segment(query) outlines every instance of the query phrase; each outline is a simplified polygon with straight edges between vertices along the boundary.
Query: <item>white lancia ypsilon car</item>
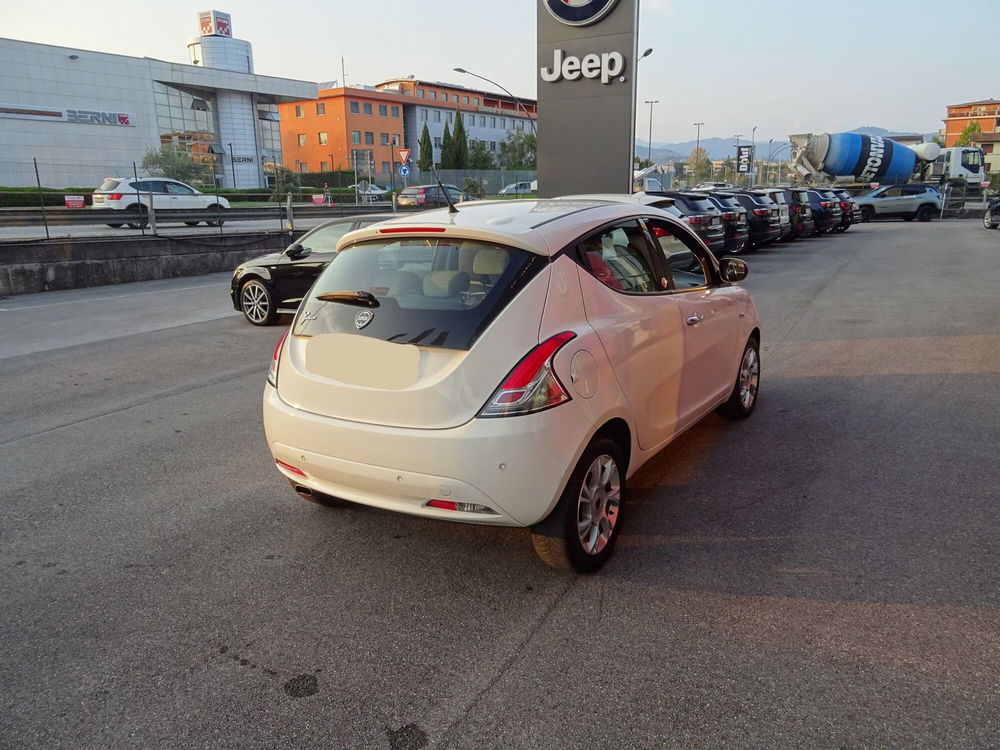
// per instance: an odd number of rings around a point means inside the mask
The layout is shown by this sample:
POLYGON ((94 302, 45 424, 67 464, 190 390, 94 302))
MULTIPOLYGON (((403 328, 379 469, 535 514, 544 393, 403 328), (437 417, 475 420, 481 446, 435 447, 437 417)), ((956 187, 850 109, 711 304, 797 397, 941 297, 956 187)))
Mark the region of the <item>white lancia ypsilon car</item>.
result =
POLYGON ((442 209, 402 217, 349 233, 339 241, 337 257, 316 280, 274 353, 263 400, 266 437, 277 466, 302 497, 327 505, 348 501, 430 518, 471 523, 529 527, 538 556, 554 567, 588 572, 598 569, 612 552, 624 519, 627 478, 684 430, 714 410, 735 418, 749 417, 756 404, 759 374, 759 322, 750 293, 736 284, 747 275, 747 263, 734 257, 718 261, 680 220, 654 207, 597 200, 505 200, 462 204, 457 213, 442 209))

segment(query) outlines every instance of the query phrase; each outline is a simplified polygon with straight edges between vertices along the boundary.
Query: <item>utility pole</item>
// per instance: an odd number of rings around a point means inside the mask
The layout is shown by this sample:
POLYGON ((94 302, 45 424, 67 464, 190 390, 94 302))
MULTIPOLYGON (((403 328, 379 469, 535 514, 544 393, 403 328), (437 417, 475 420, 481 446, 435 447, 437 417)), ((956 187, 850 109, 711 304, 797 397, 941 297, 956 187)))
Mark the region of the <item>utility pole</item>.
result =
POLYGON ((659 103, 659 100, 647 100, 643 103, 649 104, 649 136, 647 152, 647 159, 652 165, 651 154, 651 138, 652 122, 653 104, 659 103))
MULTIPOLYGON (((693 124, 697 127, 696 136, 696 146, 695 153, 696 157, 695 172, 695 176, 697 179, 697 169, 699 165, 700 155, 700 128, 705 122, 697 122, 693 124)), ((714 171, 713 176, 714 178, 714 171)))

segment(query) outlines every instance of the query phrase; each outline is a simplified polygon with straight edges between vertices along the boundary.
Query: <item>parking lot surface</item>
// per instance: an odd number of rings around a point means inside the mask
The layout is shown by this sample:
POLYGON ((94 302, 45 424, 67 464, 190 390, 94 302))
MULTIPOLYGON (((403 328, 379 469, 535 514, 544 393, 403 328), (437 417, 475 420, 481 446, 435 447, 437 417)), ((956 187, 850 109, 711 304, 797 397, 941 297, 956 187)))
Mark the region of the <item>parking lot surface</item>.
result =
POLYGON ((267 364, 280 330, 252 328, 229 305, 226 275, 0 299, 0 570, 0 647, 5 687, 0 703, 0 747, 85 747, 494 748, 608 747, 995 747, 1000 733, 1000 519, 997 510, 1000 368, 1000 323, 996 287, 1000 237, 977 222, 897 223, 856 226, 845 234, 768 248, 750 255, 750 279, 764 326, 760 402, 754 417, 740 424, 709 417, 669 447, 632 480, 623 538, 610 564, 594 577, 559 575, 536 560, 524 531, 437 523, 354 507, 327 510, 299 500, 273 467, 262 433, 260 400, 267 364))

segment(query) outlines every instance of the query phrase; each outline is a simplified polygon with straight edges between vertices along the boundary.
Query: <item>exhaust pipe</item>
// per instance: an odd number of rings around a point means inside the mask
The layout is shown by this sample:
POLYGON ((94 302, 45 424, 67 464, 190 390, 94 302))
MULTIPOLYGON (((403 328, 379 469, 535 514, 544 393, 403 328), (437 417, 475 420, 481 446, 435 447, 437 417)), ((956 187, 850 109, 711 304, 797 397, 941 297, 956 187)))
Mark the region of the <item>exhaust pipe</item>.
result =
POLYGON ((305 499, 311 501, 315 500, 313 492, 311 488, 296 483, 293 487, 296 493, 305 499))

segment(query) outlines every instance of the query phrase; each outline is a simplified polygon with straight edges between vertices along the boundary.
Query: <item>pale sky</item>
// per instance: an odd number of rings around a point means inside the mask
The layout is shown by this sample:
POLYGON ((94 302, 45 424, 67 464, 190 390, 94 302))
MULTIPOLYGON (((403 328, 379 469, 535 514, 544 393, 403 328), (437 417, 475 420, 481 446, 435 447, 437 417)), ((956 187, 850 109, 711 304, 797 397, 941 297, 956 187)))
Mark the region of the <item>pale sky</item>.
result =
MULTIPOLYGON (((1000 84, 990 40, 1000 23, 999 0, 964 0, 953 5, 955 13, 942 15, 940 3, 919 0, 842 0, 824 2, 640 0, 639 47, 654 47, 654 53, 639 64, 637 134, 646 139, 649 111, 643 100, 658 99, 653 114, 653 142, 692 140, 695 121, 704 121, 701 137, 728 137, 757 128, 757 141, 783 138, 789 133, 838 131, 871 124, 895 131, 935 132, 948 104, 1000 96, 1000 84)), ((343 56, 349 84, 368 84, 403 75, 475 86, 481 82, 451 71, 459 66, 500 82, 517 95, 535 96, 535 0, 381 0, 377 2, 298 0, 275 2, 221 0, 214 8, 232 14, 234 35, 253 43, 256 73, 315 81, 340 79, 343 56)), ((190 0, 117 2, 111 5, 75 0, 48 0, 38 5, 18 0, 0 0, 0 36, 188 63, 186 42, 197 33, 197 12, 213 6, 190 0)))

